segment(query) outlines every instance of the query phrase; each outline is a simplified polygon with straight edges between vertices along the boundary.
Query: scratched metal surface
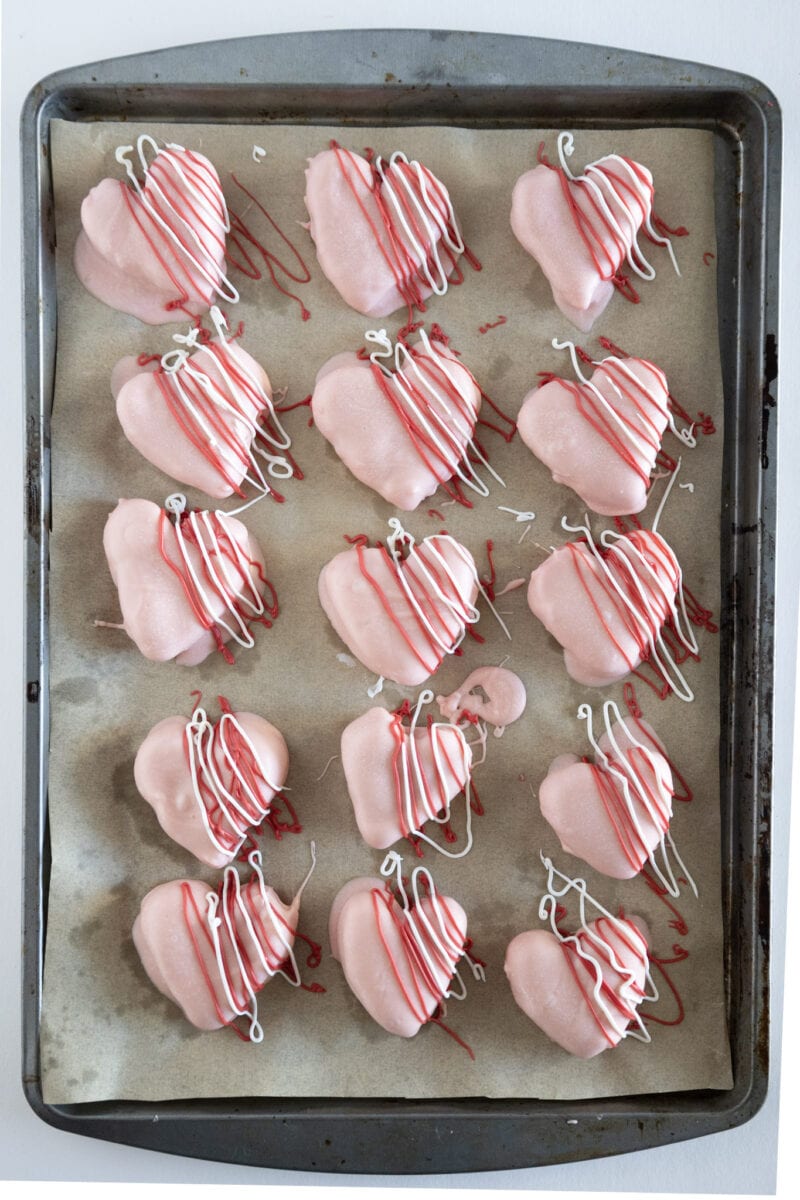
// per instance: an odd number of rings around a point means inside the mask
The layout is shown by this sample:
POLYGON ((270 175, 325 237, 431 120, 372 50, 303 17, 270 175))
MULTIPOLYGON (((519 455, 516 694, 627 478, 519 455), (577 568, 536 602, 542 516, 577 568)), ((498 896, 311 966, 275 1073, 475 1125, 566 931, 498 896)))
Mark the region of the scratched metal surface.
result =
POLYGON ((50 77, 31 92, 23 119, 27 429, 28 691, 25 896, 25 1088, 40 1117, 63 1129, 162 1150, 257 1165, 395 1173, 507 1168, 617 1153, 723 1129, 748 1120, 763 1101, 767 1080, 770 739, 774 573, 775 406, 780 116, 772 96, 756 81, 708 68, 595 47, 494 35, 395 31, 286 35, 189 47, 84 67, 50 77), (55 116, 73 120, 316 121, 399 124, 454 121, 499 127, 551 124, 582 126, 682 125, 715 130, 720 329, 726 404, 726 465, 721 528, 723 611, 721 680, 723 856, 729 1022, 735 1081, 732 1091, 565 1102, 253 1100, 48 1106, 42 1102, 38 1058, 39 1004, 49 858, 47 822, 49 417, 56 336, 53 266, 53 223, 48 164, 48 120, 55 116))

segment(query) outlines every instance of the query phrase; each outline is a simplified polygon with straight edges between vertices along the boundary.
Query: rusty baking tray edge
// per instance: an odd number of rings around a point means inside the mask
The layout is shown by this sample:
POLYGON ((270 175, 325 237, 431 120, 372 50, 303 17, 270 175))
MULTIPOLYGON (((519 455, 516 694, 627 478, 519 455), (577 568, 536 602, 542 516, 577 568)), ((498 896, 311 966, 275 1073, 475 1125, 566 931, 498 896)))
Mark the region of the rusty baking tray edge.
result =
POLYGON ((781 120, 777 100, 761 82, 725 70, 597 46, 502 35, 443 31, 379 30, 275 35, 187 46, 84 66, 51 75, 32 88, 22 114, 26 447, 26 627, 23 1030, 23 1085, 29 1104, 44 1121, 63 1130, 176 1154, 277 1168, 392 1174, 505 1169, 600 1157, 691 1138, 741 1125, 759 1111, 768 1084, 771 781, 777 407, 777 343, 781 120), (49 163, 49 120, 174 120, 215 122, 454 123, 478 126, 692 126, 715 132, 719 310, 726 425, 721 528, 722 550, 721 785, 726 972, 734 1086, 731 1091, 701 1091, 566 1102, 466 1098, 432 1102, 269 1098, 48 1105, 42 1098, 38 1040, 50 856, 47 816, 48 692, 48 542, 50 526, 50 421, 56 348, 55 231, 49 163))

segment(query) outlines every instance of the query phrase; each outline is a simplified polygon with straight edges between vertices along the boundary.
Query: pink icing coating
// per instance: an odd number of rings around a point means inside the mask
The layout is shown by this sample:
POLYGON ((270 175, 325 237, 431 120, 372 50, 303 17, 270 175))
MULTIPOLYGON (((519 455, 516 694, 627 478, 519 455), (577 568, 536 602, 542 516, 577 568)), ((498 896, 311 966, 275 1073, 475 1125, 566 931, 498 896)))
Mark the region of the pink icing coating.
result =
POLYGON ((436 700, 443 718, 457 722, 463 711, 467 710, 482 720, 496 727, 504 727, 516 721, 525 710, 527 699, 525 686, 518 676, 505 668, 492 666, 476 668, 458 689, 448 696, 437 696, 436 700), (479 686, 486 693, 487 699, 471 692, 479 686))
POLYGON ((157 200, 164 221, 174 238, 149 216, 142 201, 129 184, 119 179, 104 178, 84 199, 81 209, 81 230, 76 243, 74 261, 76 273, 89 292, 107 305, 154 326, 204 314, 219 292, 197 267, 197 255, 206 263, 212 278, 224 271, 226 208, 217 172, 206 157, 178 147, 167 156, 158 154, 142 184, 145 195, 157 200), (156 184, 171 196, 185 221, 158 200, 156 184), (191 175, 207 197, 202 207, 185 180, 191 175))
MULTIPOLYGON (((103 542, 112 578, 118 590, 124 628, 146 658, 160 662, 173 659, 181 665, 194 666, 203 661, 217 646, 214 636, 197 618, 180 580, 165 562, 159 549, 161 509, 150 501, 142 499, 121 499, 106 521, 103 542)), ((244 554, 253 564, 249 572, 254 590, 264 596, 264 558, 259 546, 242 522, 229 516, 226 526, 244 554)), ((227 610, 223 600, 216 592, 208 592, 213 619, 221 619, 227 610)), ((202 575, 199 552, 190 545, 189 556, 196 570, 202 575)), ((219 635, 222 642, 230 641, 230 634, 220 628, 219 635)), ((170 543, 171 559, 178 561, 177 549, 170 543)), ((168 542, 175 535, 166 530, 168 542)))
MULTIPOLYGON (((402 725, 399 716, 381 707, 374 707, 345 727, 341 740, 342 764, 359 831, 368 845, 383 850, 410 833, 405 814, 398 758, 399 740, 413 736, 417 745, 420 765, 426 785, 422 790, 412 772, 410 778, 411 804, 415 810, 425 811, 425 791, 434 798, 433 808, 440 811, 464 788, 467 777, 463 761, 469 767, 473 755, 456 728, 440 728, 435 732, 440 750, 438 768, 430 729, 417 727, 412 733, 402 725)), ((424 822, 413 827, 419 829, 424 822)))
MULTIPOLYGON (((169 999, 179 1006, 190 1023, 202 1030, 214 1030, 232 1022, 236 1016, 226 998, 214 949, 209 936, 206 920, 209 885, 197 880, 175 880, 157 886, 145 896, 133 927, 133 940, 145 970, 156 987, 169 999)), ((272 973, 281 965, 293 943, 299 910, 299 896, 287 906, 270 886, 265 887, 267 906, 258 888, 246 884, 241 890, 250 889, 248 901, 253 917, 252 928, 259 931, 259 942, 272 973)), ((262 965, 243 915, 237 909, 232 923, 239 944, 247 951, 253 975, 253 991, 263 986, 271 974, 262 965)), ((243 993, 242 977, 228 932, 223 922, 220 937, 230 983, 237 993, 243 993)))
POLYGON ((411 346, 412 354, 419 357, 430 373, 424 385, 411 373, 423 407, 429 404, 432 415, 424 415, 428 426, 434 428, 446 454, 444 463, 426 447, 417 450, 414 438, 425 433, 397 386, 395 375, 380 382, 375 368, 352 353, 339 354, 324 364, 318 373, 311 406, 316 425, 354 476, 400 510, 411 511, 436 491, 442 481, 451 478, 472 434, 481 403, 481 391, 471 373, 445 345, 435 344, 435 355, 426 354, 420 341, 411 346), (447 396, 452 384, 436 359, 445 359, 448 373, 463 398, 455 402, 447 396), (442 420, 452 439, 444 438, 435 418, 442 420), (385 387, 394 395, 394 404, 387 397, 385 387))
MULTIPOLYGON (((665 824, 653 820, 635 789, 629 786, 631 800, 638 819, 638 831, 625 815, 626 809, 620 782, 604 768, 601 757, 596 756, 597 765, 580 761, 575 755, 562 755, 553 760, 539 790, 539 801, 542 814, 555 831, 565 851, 583 860, 596 870, 612 878, 631 879, 637 874, 649 855, 658 845, 665 831, 665 824), (604 791, 600 790, 597 771, 604 776, 604 791), (618 800, 615 805, 609 798, 606 789, 618 800)), ((667 759, 656 748, 659 744, 651 727, 642 720, 640 728, 653 738, 655 745, 644 742, 653 755, 653 762, 646 760, 636 748, 624 724, 618 721, 612 727, 615 741, 627 758, 639 784, 657 809, 657 779, 667 793, 665 821, 667 829, 671 815, 672 775, 667 759)), ((615 755, 609 735, 604 733, 597 744, 613 762, 615 755)))
MULTIPOLYGON (((400 905, 389 896, 383 879, 360 878, 349 882, 333 901, 329 925, 330 940, 334 955, 341 963, 348 985, 371 1017, 389 1033, 408 1038, 413 1037, 436 1010, 448 986, 461 953, 442 955, 437 951, 423 921, 418 924, 423 942, 430 956, 431 966, 424 970, 419 959, 411 952, 402 932, 407 920, 400 905)), ((463 949, 468 920, 461 906, 450 897, 437 897, 446 915, 447 926, 463 949)), ((419 906, 433 927, 437 928, 435 907, 431 899, 425 896, 419 906)))
POLYGON ((669 394, 664 373, 643 359, 627 359, 623 364, 647 390, 647 399, 625 376, 599 363, 591 380, 614 411, 614 416, 604 409, 586 385, 555 379, 526 394, 517 421, 520 436, 529 449, 551 470, 554 481, 572 488, 590 509, 605 516, 641 513, 647 502, 649 480, 668 419, 669 394))
MULTIPOLYGON (((220 868, 232 861, 239 846, 233 845, 228 853, 222 852, 210 839, 194 789, 187 746, 187 722, 182 716, 172 716, 161 721, 151 729, 138 751, 134 764, 134 778, 140 794, 152 806, 160 824, 168 836, 211 867, 220 868)), ((289 762, 288 750, 282 733, 261 717, 249 712, 238 712, 233 715, 255 750, 263 781, 257 781, 260 802, 265 808, 286 779, 289 762)), ((216 772, 223 786, 230 792, 234 782, 234 770, 218 748, 214 758, 216 772)), ((224 820, 215 812, 212 827, 219 825, 229 839, 241 846, 241 840, 224 820)))
MULTIPOLYGON (((553 1041, 575 1056, 588 1059, 618 1044, 621 1034, 609 1023, 592 997, 595 977, 591 969, 566 948, 551 931, 542 929, 521 933, 511 941, 506 951, 505 970, 515 1001, 526 1015, 553 1041)), ((647 945, 649 934, 645 923, 636 916, 621 922, 623 931, 605 917, 592 922, 587 927, 598 934, 612 951, 617 961, 632 974, 635 1002, 625 1001, 633 1016, 643 993, 648 962, 647 945)), ((603 957, 603 953, 582 929, 577 935, 581 943, 600 965, 607 1005, 613 1010, 628 977, 620 975, 603 957)))
POLYGON ((437 669, 445 652, 431 636, 400 583, 398 572, 402 573, 427 621, 451 649, 464 635, 466 609, 474 604, 478 592, 473 558, 461 545, 437 534, 412 547, 408 557, 396 568, 387 553, 381 549, 357 547, 338 554, 323 567, 319 577, 319 600, 333 627, 355 657, 372 672, 406 686, 417 686, 425 682, 437 669), (424 579, 420 563, 437 572, 443 593, 451 602, 447 606, 424 579), (431 550, 441 555, 452 577, 449 581, 431 550))
MULTIPOLYGON (((129 356, 117 362, 112 372, 111 389, 116 402, 117 414, 127 439, 152 464, 175 480, 197 488, 215 499, 227 498, 242 484, 247 468, 247 455, 253 441, 253 431, 244 420, 229 412, 218 412, 218 418, 240 450, 239 454, 228 453, 225 457, 225 475, 193 442, 170 411, 156 379, 157 371, 164 380, 166 376, 157 361, 139 367, 135 357, 129 356)), ((234 342, 227 342, 224 348, 225 355, 260 385, 268 398, 272 399, 272 388, 267 374, 251 355, 234 342)), ((231 398, 216 357, 202 348, 188 358, 192 366, 200 370, 221 389, 226 399, 236 401, 236 394, 231 398)), ((252 418, 253 404, 250 395, 242 395, 238 406, 252 418)))

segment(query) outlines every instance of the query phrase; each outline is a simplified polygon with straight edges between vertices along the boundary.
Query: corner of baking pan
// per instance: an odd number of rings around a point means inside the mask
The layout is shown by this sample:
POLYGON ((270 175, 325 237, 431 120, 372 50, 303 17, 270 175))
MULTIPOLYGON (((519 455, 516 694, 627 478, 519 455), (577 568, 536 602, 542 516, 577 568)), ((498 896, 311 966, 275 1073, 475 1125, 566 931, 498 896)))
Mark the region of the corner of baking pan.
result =
POLYGON ((755 1116, 767 1092, 769 1017, 769 815, 771 787, 775 527, 778 270, 782 114, 776 96, 758 80, 726 70, 605 47, 498 34, 421 30, 362 30, 270 35, 179 47, 72 68, 47 76, 32 88, 22 110, 24 370, 26 398, 26 659, 23 1024, 23 1088, 34 1113, 63 1130, 168 1152, 262 1165, 370 1173, 506 1169, 620 1153, 733 1128, 755 1116), (736 426, 727 455, 737 465, 757 453, 759 471, 748 471, 746 494, 722 509, 732 635, 747 633, 745 661, 735 663, 733 713, 735 782, 752 782, 728 799, 723 833, 731 860, 744 860, 755 887, 742 906, 727 879, 723 897, 733 933, 725 949, 737 979, 731 1042, 736 1072, 733 1090, 572 1102, 502 1101, 380 1102, 261 1099, 224 1102, 119 1102, 55 1106, 42 1099, 38 1042, 49 858, 47 814, 49 433, 56 345, 55 242, 49 156, 50 119, 76 120, 339 121, 386 123, 459 120, 487 125, 679 125, 710 129, 719 135, 718 167, 735 190, 735 237, 727 266, 748 276, 732 318, 721 329, 726 397, 731 397, 736 426), (431 1161, 421 1148, 409 1161, 409 1148, 432 1122, 470 1132, 472 1151, 431 1161), (245 1149, 231 1147, 226 1127, 234 1119, 245 1149), (385 1149, 402 1139, 403 1167, 385 1149), (754 951, 742 965, 736 955, 745 943, 754 951), (347 1120, 373 1132, 359 1139, 347 1120))

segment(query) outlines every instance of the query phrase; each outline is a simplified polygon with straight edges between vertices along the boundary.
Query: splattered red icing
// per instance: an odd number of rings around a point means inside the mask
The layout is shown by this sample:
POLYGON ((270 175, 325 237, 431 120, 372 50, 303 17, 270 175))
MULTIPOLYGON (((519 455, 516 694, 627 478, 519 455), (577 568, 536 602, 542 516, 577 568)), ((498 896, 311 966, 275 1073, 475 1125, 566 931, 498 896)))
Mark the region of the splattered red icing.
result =
POLYGON ((463 241, 446 187, 423 165, 396 151, 388 161, 379 156, 362 157, 332 141, 330 149, 311 158, 306 175, 306 204, 310 218, 309 228, 323 272, 347 303, 363 314, 380 318, 405 305, 410 325, 414 309, 425 312, 425 299, 433 293, 444 294, 449 284, 464 279, 457 262, 463 254, 477 271, 480 266, 463 241))
POLYGON ((433 721, 430 715, 424 724, 419 724, 422 707, 433 699, 432 691, 422 691, 407 724, 405 707, 392 713, 381 707, 374 707, 345 727, 341 740, 342 764, 359 831, 367 844, 378 849, 385 849, 403 837, 425 842, 449 857, 463 857, 472 846, 471 818, 473 813, 472 750, 463 731, 456 725, 433 721), (463 847, 454 853, 422 832, 428 821, 444 826, 449 824, 452 800, 461 792, 465 794, 466 824, 463 847))
POLYGON ((118 415, 127 438, 149 461, 182 483, 192 485, 219 499, 235 494, 245 498, 244 486, 282 502, 283 497, 274 486, 274 480, 302 476, 288 451, 292 442, 280 423, 273 406, 271 384, 264 370, 241 346, 225 337, 225 319, 215 306, 210 314, 218 336, 197 347, 199 327, 186 336, 176 336, 181 348, 142 364, 130 357, 119 360, 112 374, 112 390, 116 399, 118 415))
POLYGON ((195 666, 217 647, 229 663, 234 661, 226 643, 232 640, 242 647, 255 645, 250 625, 258 622, 269 627, 279 611, 274 590, 266 577, 262 551, 243 523, 225 513, 186 509, 185 496, 170 496, 164 509, 144 499, 121 500, 106 522, 103 540, 111 574, 118 590, 124 628, 145 657, 159 662, 173 659, 181 665, 195 666))
POLYGON ((311 273, 299 250, 277 223, 259 199, 232 172, 231 177, 234 184, 249 201, 248 210, 255 208, 262 216, 269 227, 280 239, 294 260, 294 268, 290 267, 263 243, 249 225, 245 223, 243 216, 231 210, 229 244, 236 247, 239 257, 229 249, 229 258, 232 266, 253 280, 259 280, 263 277, 254 255, 261 258, 274 287, 285 296, 298 304, 302 321, 310 320, 311 314, 300 297, 289 289, 279 276, 301 285, 311 281, 311 273))
POLYGON ((222 716, 213 723, 199 700, 188 723, 182 716, 167 717, 154 726, 140 747, 134 763, 134 776, 139 793, 153 808, 164 831, 202 861, 213 867, 223 867, 235 859, 251 831, 272 817, 273 804, 285 781, 289 763, 288 749, 280 730, 261 717, 249 712, 233 712, 226 697, 218 697, 222 716))
POLYGON ((471 371, 440 341, 429 338, 423 329, 413 346, 399 341, 394 346, 383 330, 366 332, 366 340, 375 347, 367 363, 351 353, 338 354, 323 365, 318 372, 312 400, 314 422, 354 476, 396 507, 410 512, 440 487, 449 497, 470 508, 467 492, 486 497, 489 490, 476 467, 481 467, 502 483, 473 437, 483 394, 471 371))
POLYGON ((507 947, 505 969, 516 1002, 550 1039, 575 1056, 587 1059, 615 1046, 624 1038, 631 1037, 647 1043, 651 1039, 638 1008, 645 1001, 658 1001, 658 994, 649 971, 647 926, 637 917, 614 917, 587 894, 585 880, 573 879, 557 870, 549 859, 542 857, 548 873, 547 891, 540 905, 540 919, 550 921, 551 930, 533 930, 517 935, 507 947), (559 926, 566 916, 558 900, 572 890, 578 893, 580 925, 576 934, 566 934, 559 926), (587 903, 600 914, 595 920, 587 921, 587 903))
POLYGON ((230 1025, 242 1040, 262 1041, 264 1032, 258 1020, 257 994, 269 979, 280 973, 295 988, 302 985, 293 951, 301 896, 310 876, 310 870, 290 905, 285 904, 263 878, 260 853, 253 852, 249 859, 254 875, 243 885, 234 867, 226 867, 221 885, 215 890, 198 880, 175 880, 155 887, 145 897, 133 928, 133 942, 154 985, 181 1008, 188 1021, 203 1031, 230 1025), (241 1017, 246 1023, 244 1032, 235 1022, 241 1017))
POLYGON ((684 236, 686 229, 669 229, 653 212, 654 189, 651 175, 647 168, 624 156, 610 154, 588 165, 581 176, 572 175, 566 162, 575 147, 572 135, 563 131, 558 138, 559 167, 548 162, 540 145, 537 167, 523 175, 515 185, 512 202, 511 226, 520 243, 537 261, 551 284, 554 300, 566 317, 586 333, 616 290, 636 304, 640 298, 622 264, 642 280, 653 280, 655 271, 642 252, 638 239, 641 232, 650 242, 666 247, 677 273, 677 264, 668 235, 684 236))
POLYGON ((86 289, 107 304, 153 325, 200 315, 208 309, 215 297, 236 303, 239 294, 225 274, 226 237, 230 224, 218 175, 207 158, 172 142, 163 147, 147 134, 139 136, 135 147, 144 181, 140 182, 130 159, 134 146, 120 146, 115 157, 127 170, 129 183, 106 178, 88 194, 81 208, 82 229, 75 248, 75 269, 86 289), (147 152, 156 155, 149 163, 147 152))
MULTIPOLYGON (((407 893, 402 876, 402 859, 392 851, 382 866, 383 879, 357 878, 345 885, 334 899, 329 922, 332 954, 341 964, 349 987, 372 1018, 388 1032, 402 1037, 414 1037, 425 1023, 443 1024, 439 1013, 444 1000, 465 998, 466 989, 456 966, 464 955, 475 978, 484 979, 483 967, 467 951, 467 916, 456 900, 439 894, 427 869, 418 866, 411 875, 411 898, 407 893), (396 873, 397 900, 384 879, 396 873)), ((471 1051, 447 1026, 443 1026, 473 1056, 471 1051)))

